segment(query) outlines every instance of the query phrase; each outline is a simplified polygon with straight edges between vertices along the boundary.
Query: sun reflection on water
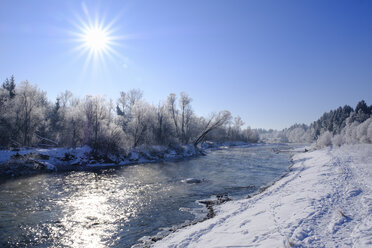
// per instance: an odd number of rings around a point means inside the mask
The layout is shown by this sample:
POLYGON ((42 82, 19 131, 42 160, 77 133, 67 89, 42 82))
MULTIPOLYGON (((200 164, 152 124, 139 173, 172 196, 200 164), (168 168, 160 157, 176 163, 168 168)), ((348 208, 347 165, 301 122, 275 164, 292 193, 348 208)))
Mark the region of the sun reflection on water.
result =
MULTIPOLYGON (((113 238, 113 234, 117 233, 118 229, 131 217, 136 216, 136 209, 134 205, 133 193, 125 189, 119 190, 114 190, 115 186, 104 178, 97 180, 92 180, 92 178, 80 178, 80 184, 75 185, 77 188, 69 198, 58 203, 63 205, 63 217, 59 220, 66 231, 63 236, 62 240, 58 241, 65 245, 75 247, 107 247, 108 244, 114 244, 119 238, 113 238), (120 209, 117 205, 118 201, 127 203, 126 207, 120 209)), ((93 174, 89 175, 85 174, 84 177, 97 177, 93 174)), ((72 175, 70 180, 76 180, 77 175, 72 175)))

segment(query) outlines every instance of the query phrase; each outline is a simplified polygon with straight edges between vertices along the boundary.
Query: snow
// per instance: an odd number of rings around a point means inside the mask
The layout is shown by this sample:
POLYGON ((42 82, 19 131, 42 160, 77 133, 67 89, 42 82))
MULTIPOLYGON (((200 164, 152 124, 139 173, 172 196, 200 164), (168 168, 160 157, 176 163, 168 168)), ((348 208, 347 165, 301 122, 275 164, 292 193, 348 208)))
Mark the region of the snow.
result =
POLYGON ((215 207, 216 217, 203 222, 183 228, 155 243, 152 247, 372 247, 372 145, 368 144, 361 145, 349 145, 338 148, 328 148, 302 153, 296 153, 293 157, 294 164, 288 174, 261 193, 247 199, 228 202, 215 207))
MULTIPOLYGON (((123 154, 114 154, 108 153, 100 159, 92 155, 92 149, 87 145, 75 148, 66 148, 62 147, 56 148, 21 148, 14 150, 0 150, 0 165, 9 163, 12 164, 22 164, 26 161, 36 162, 38 164, 44 165, 44 169, 52 171, 69 170, 76 168, 82 169, 84 167, 90 168, 94 167, 97 168, 102 167, 121 166, 135 164, 147 163, 176 160, 193 157, 200 155, 207 149, 220 149, 222 143, 217 143, 209 142, 209 147, 205 147, 200 149, 192 145, 166 146, 146 146, 142 145, 131 149, 127 155, 123 154), (108 158, 110 160, 105 160, 103 157, 108 158)), ((0 175, 3 173, 8 174, 19 169, 10 167, 0 170, 0 175)), ((247 143, 239 142, 227 142, 226 145, 230 146, 247 145, 247 143)), ((28 167, 33 168, 33 164, 31 162, 28 167)), ((19 170, 22 172, 22 168, 20 165, 19 170)))
POLYGON ((15 150, 0 150, 0 163, 5 165, 3 169, 0 173, 11 174, 15 171, 22 172, 22 166, 15 168, 9 168, 14 164, 23 164, 28 165, 31 169, 34 168, 33 164, 34 162, 40 165, 44 165, 41 169, 37 166, 36 170, 41 170, 44 168, 49 171, 72 170, 75 168, 93 168, 119 166, 143 163, 172 160, 186 158, 196 156, 201 154, 200 150, 191 145, 185 145, 174 148, 166 146, 141 146, 132 149, 126 157, 124 154, 108 154, 107 157, 111 160, 105 160, 102 155, 100 159, 95 156, 92 156, 92 150, 89 146, 85 146, 74 148, 26 148, 22 148, 15 150), (25 161, 31 162, 33 163, 28 163, 25 161), (10 166, 6 164, 9 162, 10 166))
POLYGON ((56 169, 55 165, 52 164, 48 162, 43 163, 45 164, 47 170, 55 170, 56 169))

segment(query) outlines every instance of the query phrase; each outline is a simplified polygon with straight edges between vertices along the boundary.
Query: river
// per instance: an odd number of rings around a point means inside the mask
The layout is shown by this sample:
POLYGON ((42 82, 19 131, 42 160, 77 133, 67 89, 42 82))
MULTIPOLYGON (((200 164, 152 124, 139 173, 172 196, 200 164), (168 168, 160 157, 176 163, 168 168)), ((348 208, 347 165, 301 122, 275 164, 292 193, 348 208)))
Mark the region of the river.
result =
POLYGON ((278 145, 258 144, 253 145, 208 151, 208 155, 182 161, 154 163, 103 169, 95 171, 86 171, 42 174, 11 179, 0 183, 0 247, 130 247, 138 242, 141 237, 155 235, 164 228, 203 218, 206 214, 206 210, 196 200, 207 199, 219 194, 228 193, 231 198, 236 199, 242 198, 277 179, 289 170, 290 160, 289 153, 276 153, 275 149, 287 149, 288 145, 278 145), (188 178, 197 178, 203 182, 191 184, 184 181, 188 178))

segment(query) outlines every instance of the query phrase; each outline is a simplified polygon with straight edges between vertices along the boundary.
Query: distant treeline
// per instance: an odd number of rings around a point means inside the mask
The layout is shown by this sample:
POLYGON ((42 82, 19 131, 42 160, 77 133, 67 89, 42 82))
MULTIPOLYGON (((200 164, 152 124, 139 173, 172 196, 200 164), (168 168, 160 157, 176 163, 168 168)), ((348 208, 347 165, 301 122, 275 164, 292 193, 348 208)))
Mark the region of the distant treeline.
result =
POLYGON ((363 99, 356 105, 355 109, 347 105, 325 113, 316 121, 310 125, 300 124, 296 124, 281 131, 268 130, 261 130, 260 133, 262 139, 280 142, 294 142, 298 143, 305 142, 316 142, 316 145, 320 147, 332 145, 336 145, 362 143, 372 143, 372 105, 369 107, 363 99))
POLYGON ((213 141, 234 141, 257 142, 259 137, 257 132, 248 128, 242 128, 244 124, 240 117, 233 118, 229 111, 224 111, 205 117, 197 116, 193 110, 191 104, 192 100, 184 91, 178 96, 172 93, 162 102, 155 106, 144 101, 141 90, 135 89, 125 92, 120 92, 116 101, 100 96, 87 96, 81 99, 74 97, 70 91, 66 91, 60 94, 54 102, 49 101, 45 92, 27 81, 22 82, 17 86, 13 75, 4 81, 0 90, 0 147, 5 148, 15 147, 56 146, 72 147, 88 145, 97 150, 108 152, 118 152, 142 145, 175 145, 192 144, 196 145, 207 139, 213 141))

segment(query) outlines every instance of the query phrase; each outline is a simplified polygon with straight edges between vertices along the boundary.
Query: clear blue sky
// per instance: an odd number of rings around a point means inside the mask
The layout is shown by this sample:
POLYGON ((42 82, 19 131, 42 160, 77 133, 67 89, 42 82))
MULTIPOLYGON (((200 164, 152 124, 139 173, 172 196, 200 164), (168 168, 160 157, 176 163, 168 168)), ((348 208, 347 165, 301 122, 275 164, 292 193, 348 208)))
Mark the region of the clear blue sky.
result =
POLYGON ((250 127, 283 128, 295 123, 311 123, 324 112, 345 104, 353 106, 362 98, 372 105, 372 1, 329 1, 325 0, 313 1, 206 1, 83 1, 10 1, 0 0, 0 81, 14 73, 17 82, 27 79, 47 92, 50 99, 54 100, 59 93, 67 89, 76 95, 99 94, 115 99, 119 96, 119 91, 127 91, 132 88, 142 88, 146 101, 156 104, 170 93, 185 91, 194 99, 193 107, 198 114, 205 115, 211 112, 226 109, 231 111, 233 115, 240 115, 250 127), (77 50, 79 44, 74 33, 80 33, 78 27, 88 16, 93 20, 97 17, 107 25, 112 22, 112 36, 121 36, 112 47, 116 52, 114 56, 104 56, 98 61, 87 60, 87 54, 77 50))

